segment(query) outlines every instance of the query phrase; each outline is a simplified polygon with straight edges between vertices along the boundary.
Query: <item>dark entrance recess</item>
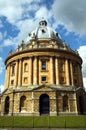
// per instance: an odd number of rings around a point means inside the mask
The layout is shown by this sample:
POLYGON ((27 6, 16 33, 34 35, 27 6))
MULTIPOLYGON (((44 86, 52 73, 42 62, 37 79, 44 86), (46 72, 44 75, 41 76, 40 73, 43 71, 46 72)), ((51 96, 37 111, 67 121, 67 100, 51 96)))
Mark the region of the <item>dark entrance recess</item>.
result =
POLYGON ((79 104, 80 114, 83 114, 83 110, 84 112, 83 107, 83 97, 81 96, 79 96, 79 104))
POLYGON ((5 107, 4 114, 8 114, 9 112, 10 100, 11 99, 7 96, 5 100, 5 107))
POLYGON ((49 96, 46 94, 42 94, 40 97, 39 107, 40 115, 45 114, 49 114, 50 113, 50 109, 49 96))

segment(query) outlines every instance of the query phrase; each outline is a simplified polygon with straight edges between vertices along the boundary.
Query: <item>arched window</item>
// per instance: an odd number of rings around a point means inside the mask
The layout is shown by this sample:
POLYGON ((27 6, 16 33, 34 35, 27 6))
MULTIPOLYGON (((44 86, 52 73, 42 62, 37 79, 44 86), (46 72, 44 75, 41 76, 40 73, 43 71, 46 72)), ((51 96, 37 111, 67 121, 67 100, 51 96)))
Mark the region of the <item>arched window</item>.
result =
POLYGON ((26 111, 26 96, 22 96, 20 99, 20 113, 22 111, 26 111))
POLYGON ((24 72, 27 72, 28 70, 28 64, 26 62, 24 65, 24 72))
POLYGON ((14 75, 15 75, 15 65, 14 63, 11 67, 11 74, 14 75))
POLYGON ((9 114, 10 101, 10 99, 8 95, 5 100, 5 105, 4 110, 4 114, 9 114))
POLYGON ((68 97, 69 96, 65 95, 63 97, 63 111, 68 111, 68 97))
POLYGON ((46 60, 42 60, 42 61, 41 65, 42 63, 41 67, 42 71, 45 71, 47 69, 46 66, 46 60))

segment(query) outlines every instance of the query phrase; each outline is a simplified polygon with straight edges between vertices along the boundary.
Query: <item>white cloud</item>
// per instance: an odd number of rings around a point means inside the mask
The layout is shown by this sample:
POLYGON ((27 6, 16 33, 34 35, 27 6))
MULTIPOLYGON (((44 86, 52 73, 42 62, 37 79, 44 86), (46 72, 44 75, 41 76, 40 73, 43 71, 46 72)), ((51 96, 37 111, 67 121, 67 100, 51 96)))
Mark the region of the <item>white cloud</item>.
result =
POLYGON ((3 16, 7 17, 7 18, 9 22, 13 22, 17 20, 17 19, 21 17, 22 11, 21 7, 19 3, 19 0, 16 2, 13 0, 8 0, 4 1, 6 0, 1 0, 0 3, 0 15, 3 16))
POLYGON ((39 26, 39 22, 42 17, 45 16, 43 17, 47 19, 51 17, 51 13, 48 11, 46 7, 40 7, 35 13, 35 14, 34 18, 27 19, 18 21, 16 24, 16 26, 18 29, 19 30, 20 30, 18 34, 15 38, 13 38, 14 43, 18 43, 16 45, 20 44, 22 40, 25 40, 28 35, 28 33, 29 33, 35 29, 39 26))
POLYGON ((32 30, 38 25, 37 21, 43 17, 47 19, 54 18, 56 19, 54 20, 52 25, 54 29, 57 28, 58 24, 63 24, 65 29, 67 29, 67 33, 64 35, 67 35, 70 31, 74 31, 79 34, 82 35, 86 34, 86 17, 85 10, 86 0, 80 1, 82 0, 64 0, 64 2, 60 0, 54 0, 51 10, 47 9, 47 7, 42 5, 39 5, 39 2, 41 2, 41 0, 34 0, 34 3, 33 0, 17 0, 17 2, 16 2, 13 0, 0 0, 0 16, 6 16, 7 19, 10 23, 14 24, 19 31, 18 35, 12 39, 12 38, 4 40, 4 46, 13 45, 13 41, 16 45, 20 43, 21 43, 22 40, 25 39, 25 38, 31 30, 32 30), (31 16, 31 11, 32 13, 34 17, 31 16))
POLYGON ((24 17, 26 13, 27 15, 30 13, 27 14, 27 11, 31 9, 32 11, 33 9, 33 7, 31 6, 34 5, 34 8, 35 10, 39 8, 37 8, 37 3, 41 1, 39 0, 34 0, 34 2, 33 5, 32 3, 33 1, 33 0, 17 0, 17 2, 14 1, 16 0, 0 0, 0 16, 5 16, 10 23, 15 24, 17 23, 15 22, 19 22, 17 21, 23 18, 24 18, 24 17))
POLYGON ((42 8, 41 6, 37 12, 36 11, 35 17, 41 19, 43 17, 47 19, 52 15, 51 11, 49 11, 46 7, 42 6, 42 8))
POLYGON ((86 77, 83 77, 83 80, 85 89, 86 91, 86 77))
POLYGON ((15 43, 14 42, 12 38, 8 39, 5 39, 3 43, 3 46, 7 47, 5 46, 11 46, 15 43))
POLYGON ((4 68, 4 63, 2 58, 0 56, 0 75, 2 73, 5 67, 4 68))
MULTIPOLYGON (((36 17, 33 18, 30 13, 33 11, 34 11, 34 15, 36 11, 39 10, 40 6, 39 6, 38 2, 40 2, 40 0, 34 0, 34 3, 33 0, 17 0, 17 2, 16 2, 13 0, 0 0, 0 16, 5 16, 7 18, 8 22, 16 26, 16 29, 20 30, 19 31, 18 35, 16 37, 6 38, 5 35, 7 33, 4 33, 3 37, 4 39, 2 40, 4 40, 2 45, 0 46, 2 47, 6 46, 10 46, 14 44, 16 45, 20 44, 23 39, 25 39, 29 32, 33 30, 36 26, 38 23, 36 21, 37 21, 36 17), (34 23, 34 18, 35 20, 35 24, 34 23)), ((1 37, 1 33, 0 35, 1 37)))
POLYGON ((86 12, 85 14, 86 10, 86 0, 81 0, 83 1, 79 0, 64 0, 64 2, 61 0, 55 0, 55 1, 52 7, 52 12, 58 23, 59 24, 63 24, 68 31, 72 31, 77 33, 78 34, 82 35, 86 35, 86 28, 85 30, 86 26, 86 12))
POLYGON ((86 87, 86 46, 80 46, 78 50, 79 53, 83 61, 82 68, 83 78, 85 89, 86 87))
POLYGON ((17 36, 12 39, 12 42, 14 42, 16 46, 22 42, 22 40, 25 40, 28 35, 28 33, 29 33, 33 30, 38 26, 38 20, 35 20, 34 22, 34 18, 30 19, 27 19, 23 21, 24 20, 19 21, 16 25, 17 27, 20 31, 17 36), (35 21, 35 25, 34 23, 35 21))
POLYGON ((4 89, 4 85, 1 84, 0 87, 0 92, 2 93, 4 89))
MULTIPOLYGON (((11 46, 15 45, 13 46, 17 47, 19 43, 20 45, 23 39, 24 40, 27 38, 28 34, 29 33, 35 29, 38 25, 38 19, 33 18, 31 19, 22 20, 16 23, 16 28, 17 26, 18 30, 20 30, 17 36, 12 38, 12 37, 5 39, 4 39, 2 47, 11 46)), ((6 35, 5 33, 4 35, 6 35)))

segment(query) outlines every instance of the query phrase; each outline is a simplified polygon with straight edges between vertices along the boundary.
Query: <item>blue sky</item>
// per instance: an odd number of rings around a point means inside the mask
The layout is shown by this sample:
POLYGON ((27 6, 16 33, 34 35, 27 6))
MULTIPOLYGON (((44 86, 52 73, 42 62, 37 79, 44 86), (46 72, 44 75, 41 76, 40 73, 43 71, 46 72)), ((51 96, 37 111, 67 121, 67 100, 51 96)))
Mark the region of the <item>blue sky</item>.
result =
POLYGON ((52 27, 55 30, 59 33, 63 41, 65 41, 67 45, 71 45, 69 46, 74 50, 78 50, 79 53, 83 60, 82 68, 84 85, 86 89, 86 0, 40 0, 0 0, 0 87, 2 91, 3 89, 5 77, 5 67, 4 62, 10 50, 13 50, 22 42, 20 41, 25 40, 29 32, 30 32, 37 27, 40 20, 43 16, 48 22, 48 26, 52 27))

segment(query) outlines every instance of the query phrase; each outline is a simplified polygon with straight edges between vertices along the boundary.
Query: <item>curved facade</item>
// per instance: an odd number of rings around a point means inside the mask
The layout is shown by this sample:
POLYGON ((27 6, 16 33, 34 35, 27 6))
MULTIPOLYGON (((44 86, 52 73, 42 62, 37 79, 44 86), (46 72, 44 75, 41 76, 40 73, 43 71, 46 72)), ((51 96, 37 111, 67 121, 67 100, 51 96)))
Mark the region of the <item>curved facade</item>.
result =
POLYGON ((77 51, 74 51, 63 42, 58 34, 54 31, 51 28, 47 27, 47 21, 43 19, 39 22, 39 24, 38 28, 31 32, 28 36, 25 41, 26 42, 22 41, 22 43, 15 51, 11 51, 5 61, 6 67, 5 89, 2 95, 1 100, 2 107, 1 109, 1 113, 2 115, 6 114, 11 115, 20 115, 24 114, 31 115, 38 115, 47 114, 51 115, 64 114, 72 114, 85 113, 85 107, 82 101, 82 99, 84 103, 85 97, 82 95, 85 93, 83 89, 82 72, 82 60, 77 51))

